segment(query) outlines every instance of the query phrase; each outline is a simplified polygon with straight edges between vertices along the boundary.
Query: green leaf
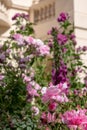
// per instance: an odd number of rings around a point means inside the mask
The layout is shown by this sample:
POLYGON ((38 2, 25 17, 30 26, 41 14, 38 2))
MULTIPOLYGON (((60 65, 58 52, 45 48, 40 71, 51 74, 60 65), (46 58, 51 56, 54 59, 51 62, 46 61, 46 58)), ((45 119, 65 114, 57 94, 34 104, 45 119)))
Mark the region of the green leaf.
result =
POLYGON ((28 130, 32 130, 32 128, 28 126, 27 129, 28 130))
POLYGON ((17 130, 21 130, 22 129, 18 127, 17 130))

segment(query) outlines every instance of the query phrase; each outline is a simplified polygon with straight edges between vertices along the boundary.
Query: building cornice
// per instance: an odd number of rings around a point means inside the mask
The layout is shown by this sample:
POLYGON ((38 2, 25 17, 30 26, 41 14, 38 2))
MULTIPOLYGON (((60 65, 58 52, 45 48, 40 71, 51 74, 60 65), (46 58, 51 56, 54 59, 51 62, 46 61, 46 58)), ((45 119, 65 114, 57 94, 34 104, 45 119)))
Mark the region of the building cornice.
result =
POLYGON ((29 7, 21 6, 23 5, 18 5, 12 2, 12 0, 3 0, 3 2, 8 8, 12 8, 20 10, 29 11, 29 7))
POLYGON ((8 8, 12 8, 20 10, 29 11, 29 7, 27 7, 15 4, 12 3, 11 7, 8 8))

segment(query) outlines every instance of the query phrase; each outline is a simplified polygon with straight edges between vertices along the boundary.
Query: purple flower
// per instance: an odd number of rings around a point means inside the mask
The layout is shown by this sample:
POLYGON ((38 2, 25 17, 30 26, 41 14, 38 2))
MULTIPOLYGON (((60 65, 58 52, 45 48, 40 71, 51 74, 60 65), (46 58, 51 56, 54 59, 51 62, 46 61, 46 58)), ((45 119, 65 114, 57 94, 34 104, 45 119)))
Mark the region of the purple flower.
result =
POLYGON ((3 53, 1 54, 0 55, 0 63, 3 63, 5 61, 6 57, 4 53, 3 53))
POLYGON ((54 67, 52 70, 52 82, 54 85, 58 85, 56 84, 67 82, 68 84, 69 80, 67 77, 67 70, 68 72, 67 67, 63 61, 60 61, 60 65, 58 69, 56 70, 54 67))
POLYGON ((25 63, 29 62, 29 57, 27 56, 28 57, 20 58, 19 60, 19 64, 25 63))
POLYGON ((23 14, 22 12, 21 17, 27 20, 29 19, 29 15, 24 13, 23 14))
POLYGON ((12 18, 12 20, 15 20, 19 17, 23 18, 27 20, 29 19, 29 15, 24 13, 20 14, 22 13, 16 13, 12 18))
POLYGON ((19 16, 20 18, 20 13, 16 13, 12 18, 12 20, 16 20, 19 16))
POLYGON ((67 48, 62 48, 62 52, 65 53, 67 52, 67 48))
POLYGON ((57 20, 59 22, 64 22, 69 19, 69 17, 68 13, 66 13, 62 12, 62 14, 61 12, 57 20))
POLYGON ((82 51, 85 51, 83 52, 87 51, 87 46, 83 46, 82 49, 82 51))
POLYGON ((29 20, 29 15, 27 14, 22 13, 21 15, 23 19, 24 18, 25 20, 29 20))
POLYGON ((23 24, 20 28, 20 30, 25 30, 25 26, 23 24))
POLYGON ((78 44, 76 42, 76 38, 75 40, 76 36, 72 33, 70 36, 70 40, 74 41, 73 42, 73 46, 74 45, 78 44))
POLYGON ((55 86, 57 83, 57 74, 56 69, 53 68, 52 71, 52 82, 55 86))
POLYGON ((80 46, 76 49, 77 53, 78 53, 82 51, 82 48, 80 46))
POLYGON ((19 66, 21 69, 25 69, 26 67, 26 65, 22 63, 23 64, 19 64, 19 66))
POLYGON ((67 41, 68 40, 66 36, 66 35, 59 33, 57 36, 58 44, 60 45, 64 45, 67 41))
POLYGON ((71 40, 75 39, 77 37, 73 34, 71 34, 70 37, 71 40))

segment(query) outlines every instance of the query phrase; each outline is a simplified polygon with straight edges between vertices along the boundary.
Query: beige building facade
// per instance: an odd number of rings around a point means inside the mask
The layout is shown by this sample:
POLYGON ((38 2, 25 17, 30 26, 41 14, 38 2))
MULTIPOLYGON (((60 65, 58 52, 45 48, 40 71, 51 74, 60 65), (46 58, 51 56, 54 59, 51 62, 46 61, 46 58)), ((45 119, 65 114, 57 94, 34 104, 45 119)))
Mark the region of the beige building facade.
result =
POLYGON ((30 21, 36 24, 34 27, 35 31, 35 36, 39 38, 44 39, 47 37, 47 32, 52 28, 50 27, 56 26, 54 27, 58 26, 57 19, 58 16, 60 12, 67 12, 70 14, 72 23, 74 23, 75 28, 75 32, 77 39, 78 44, 83 45, 85 45, 87 42, 87 9, 86 4, 87 6, 87 0, 51 0, 0 0, 0 39, 6 39, 6 37, 8 37, 9 32, 12 27, 13 21, 11 20, 12 16, 16 13, 29 13, 30 17, 30 21))

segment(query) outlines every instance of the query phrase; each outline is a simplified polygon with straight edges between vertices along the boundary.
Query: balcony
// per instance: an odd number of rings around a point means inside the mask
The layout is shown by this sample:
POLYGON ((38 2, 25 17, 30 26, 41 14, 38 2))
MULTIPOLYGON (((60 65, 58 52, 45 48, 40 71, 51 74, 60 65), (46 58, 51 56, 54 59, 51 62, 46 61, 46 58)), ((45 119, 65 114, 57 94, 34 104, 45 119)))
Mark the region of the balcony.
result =
POLYGON ((55 17, 55 0, 50 0, 52 1, 48 0, 49 1, 45 0, 46 1, 42 0, 33 0, 33 4, 30 9, 30 13, 31 17, 30 19, 32 22, 38 24, 36 23, 41 23, 45 21, 45 22, 49 20, 50 20, 55 17))

